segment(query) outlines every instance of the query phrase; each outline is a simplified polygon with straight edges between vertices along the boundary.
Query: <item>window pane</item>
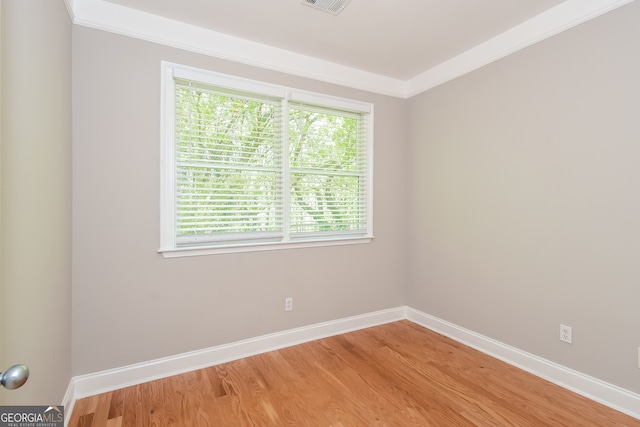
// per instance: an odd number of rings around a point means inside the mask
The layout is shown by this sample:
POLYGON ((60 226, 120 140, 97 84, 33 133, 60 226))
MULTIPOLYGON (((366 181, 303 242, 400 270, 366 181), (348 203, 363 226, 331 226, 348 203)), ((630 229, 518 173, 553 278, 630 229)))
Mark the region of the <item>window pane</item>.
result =
POLYGON ((178 139, 177 150, 178 161, 196 161, 230 164, 240 164, 273 167, 279 163, 279 153, 275 153, 280 145, 276 137, 276 127, 280 124, 273 121, 280 119, 276 115, 277 104, 270 104, 182 88, 177 88, 176 111, 178 139))
POLYGON ((358 160, 360 152, 358 144, 358 117, 347 117, 340 115, 328 113, 318 109, 304 109, 292 107, 290 111, 289 129, 290 143, 289 153, 291 168, 357 172, 360 166, 358 160))
POLYGON ((272 231, 280 228, 279 211, 276 196, 279 190, 276 172, 265 173, 249 170, 237 170, 182 167, 178 169, 178 191, 177 195, 178 227, 182 234, 197 234, 219 232, 241 232, 272 231))
POLYGON ((364 149, 365 139, 363 134, 362 117, 358 115, 310 106, 292 106, 290 110, 289 131, 289 145, 291 200, 291 233, 321 233, 341 231, 356 231, 364 234, 366 227, 366 158, 364 149))
POLYGON ((364 208, 360 192, 359 178, 352 176, 305 174, 296 173, 291 175, 291 233, 310 233, 334 231, 357 231, 362 232, 364 228, 364 219, 362 215, 364 208))
POLYGON ((372 238, 371 187, 373 104, 304 91, 163 62, 161 165, 161 252, 167 257, 345 244, 366 243, 372 238))
POLYGON ((210 235, 210 241, 221 240, 219 234, 249 233, 254 239, 255 233, 282 230, 281 194, 280 107, 279 102, 267 102, 235 93, 231 95, 188 85, 176 85, 176 226, 178 239, 185 236, 190 243, 195 235, 200 235, 199 241, 209 241, 202 236, 210 235))

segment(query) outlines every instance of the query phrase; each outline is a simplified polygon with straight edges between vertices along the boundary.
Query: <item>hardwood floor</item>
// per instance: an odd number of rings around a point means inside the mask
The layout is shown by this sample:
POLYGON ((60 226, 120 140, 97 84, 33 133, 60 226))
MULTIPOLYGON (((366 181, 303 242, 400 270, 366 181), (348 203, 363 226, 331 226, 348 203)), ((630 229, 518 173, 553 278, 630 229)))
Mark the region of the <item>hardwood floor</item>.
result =
POLYGON ((400 321, 279 350, 244 359, 79 400, 70 418, 69 427, 106 426, 142 427, 153 426, 437 426, 627 426, 640 426, 640 421, 580 396, 407 321, 400 321))

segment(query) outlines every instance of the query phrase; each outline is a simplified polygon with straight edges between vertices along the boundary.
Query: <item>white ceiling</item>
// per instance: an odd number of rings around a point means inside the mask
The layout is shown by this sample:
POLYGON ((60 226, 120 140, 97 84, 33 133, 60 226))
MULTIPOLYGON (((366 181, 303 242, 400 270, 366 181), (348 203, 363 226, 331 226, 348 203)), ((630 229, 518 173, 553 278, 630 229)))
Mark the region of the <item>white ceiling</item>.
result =
POLYGON ((299 0, 66 0, 76 23, 108 30, 241 62, 397 96, 407 97, 434 86, 631 1, 625 0, 354 0, 337 16, 302 5, 299 0))
POLYGON ((354 0, 337 16, 304 6, 297 0, 108 0, 114 3, 182 21, 212 30, 390 77, 406 80, 491 38, 562 2, 556 0, 354 0))

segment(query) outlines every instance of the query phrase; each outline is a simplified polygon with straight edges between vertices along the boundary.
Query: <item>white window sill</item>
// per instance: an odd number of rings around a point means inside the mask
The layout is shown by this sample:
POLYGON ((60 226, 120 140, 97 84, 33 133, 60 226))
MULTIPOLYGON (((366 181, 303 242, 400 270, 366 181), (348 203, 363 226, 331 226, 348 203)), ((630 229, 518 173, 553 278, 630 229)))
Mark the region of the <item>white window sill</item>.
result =
POLYGON ((375 238, 372 236, 358 237, 340 238, 293 242, 250 243, 229 245, 187 247, 183 248, 161 248, 157 251, 162 254, 164 258, 171 258, 210 255, 235 253, 291 249, 317 247, 362 244, 370 243, 375 238))

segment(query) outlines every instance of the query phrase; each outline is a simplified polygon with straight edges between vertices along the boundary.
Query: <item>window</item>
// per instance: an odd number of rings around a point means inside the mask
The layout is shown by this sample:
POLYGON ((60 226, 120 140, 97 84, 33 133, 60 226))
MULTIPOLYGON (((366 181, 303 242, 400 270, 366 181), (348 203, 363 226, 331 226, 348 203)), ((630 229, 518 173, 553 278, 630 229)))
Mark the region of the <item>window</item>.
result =
POLYGON ((310 246, 363 243, 372 239, 372 150, 373 108, 371 104, 302 91, 163 62, 162 109, 161 251, 165 257, 310 246))

